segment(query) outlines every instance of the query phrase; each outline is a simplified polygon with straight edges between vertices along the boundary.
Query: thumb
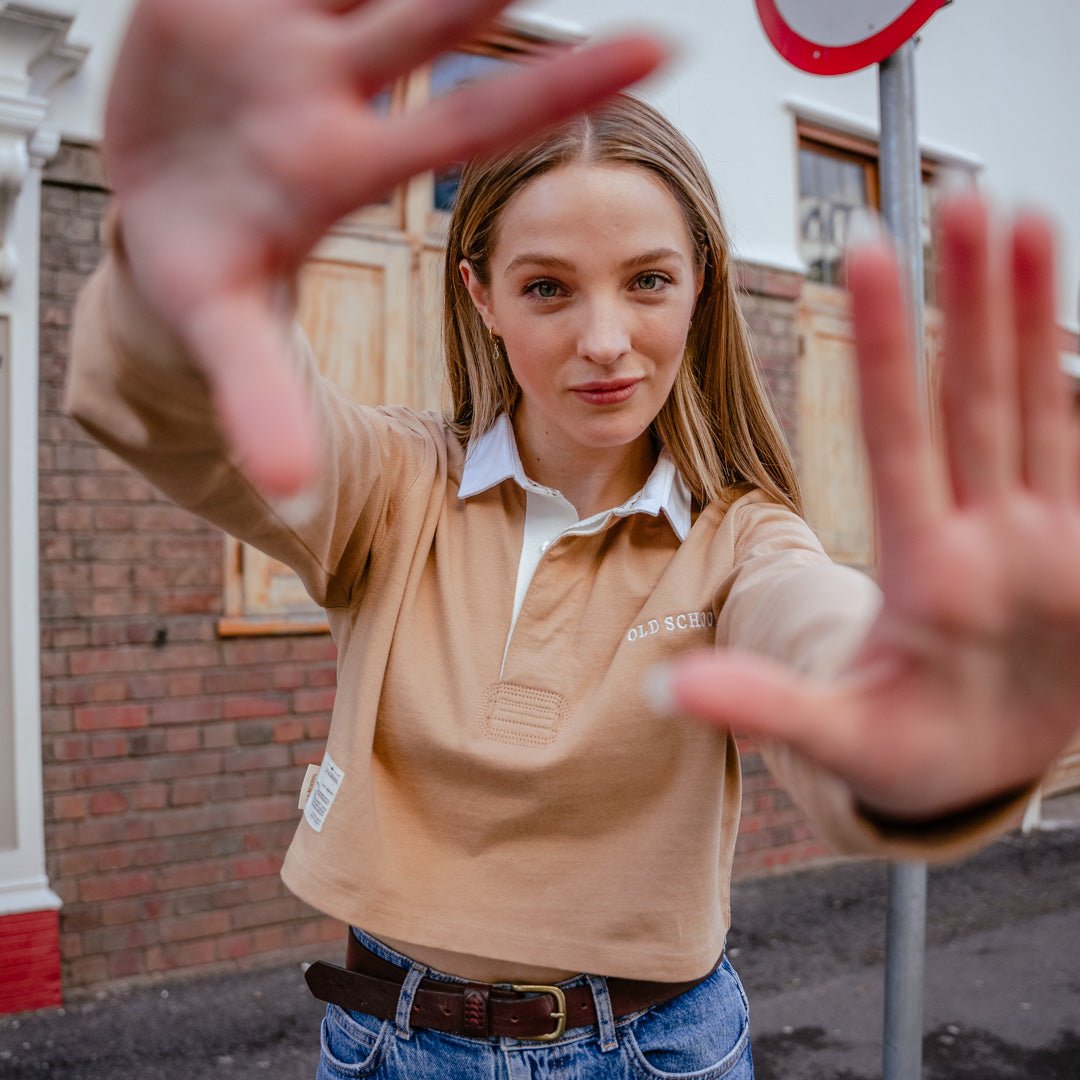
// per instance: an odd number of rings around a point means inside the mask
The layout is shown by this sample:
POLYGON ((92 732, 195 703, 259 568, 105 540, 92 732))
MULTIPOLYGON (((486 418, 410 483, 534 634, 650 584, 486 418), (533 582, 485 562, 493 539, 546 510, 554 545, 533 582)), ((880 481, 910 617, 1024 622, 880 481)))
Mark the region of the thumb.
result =
POLYGON ((208 379, 224 434, 244 473, 262 494, 276 500, 301 493, 314 483, 317 465, 317 449, 314 419, 308 393, 301 384, 287 339, 287 330, 258 292, 231 294, 202 305, 187 314, 178 330, 208 379))
POLYGON ((838 754, 836 704, 826 688, 774 661, 755 654, 730 650, 702 651, 649 672, 649 700, 658 712, 672 714, 680 713, 748 735, 781 742, 825 764, 838 754))

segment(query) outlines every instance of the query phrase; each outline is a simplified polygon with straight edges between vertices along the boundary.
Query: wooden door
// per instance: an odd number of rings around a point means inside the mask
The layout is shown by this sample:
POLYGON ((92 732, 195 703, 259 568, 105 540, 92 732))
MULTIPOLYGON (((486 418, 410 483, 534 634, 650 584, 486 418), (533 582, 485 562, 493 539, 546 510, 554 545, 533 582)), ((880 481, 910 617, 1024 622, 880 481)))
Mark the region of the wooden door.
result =
MULTIPOLYGON (((425 406, 430 396, 423 387, 428 381, 414 360, 410 250, 405 244, 346 235, 329 237, 306 264, 299 282, 298 319, 307 336, 321 371, 361 404, 395 403, 425 406)), ((229 538, 226 555, 233 572, 226 575, 230 595, 226 598, 230 614, 253 630, 267 631, 278 624, 293 631, 325 629, 325 618, 290 569, 256 549, 229 538)))

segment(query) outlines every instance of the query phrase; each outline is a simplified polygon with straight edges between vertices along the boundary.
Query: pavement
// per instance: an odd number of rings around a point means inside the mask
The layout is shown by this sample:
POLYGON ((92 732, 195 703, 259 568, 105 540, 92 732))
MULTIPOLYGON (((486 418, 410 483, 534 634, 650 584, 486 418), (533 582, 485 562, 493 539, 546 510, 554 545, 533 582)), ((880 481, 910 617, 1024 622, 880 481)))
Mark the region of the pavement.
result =
MULTIPOLYGON (((922 1080, 1080 1080, 1080 793, 1044 803, 1042 828, 1028 835, 1012 834, 966 861, 929 871, 922 1080)), ((759 1080, 875 1080, 880 1077, 888 871, 880 861, 848 861, 735 885, 729 954, 742 977, 751 1002, 754 1055, 759 1080)), ((70 1001, 64 1008, 0 1018, 0 1080, 313 1080, 317 1063, 321 1007, 307 992, 299 962, 260 969, 117 987, 70 1001)))

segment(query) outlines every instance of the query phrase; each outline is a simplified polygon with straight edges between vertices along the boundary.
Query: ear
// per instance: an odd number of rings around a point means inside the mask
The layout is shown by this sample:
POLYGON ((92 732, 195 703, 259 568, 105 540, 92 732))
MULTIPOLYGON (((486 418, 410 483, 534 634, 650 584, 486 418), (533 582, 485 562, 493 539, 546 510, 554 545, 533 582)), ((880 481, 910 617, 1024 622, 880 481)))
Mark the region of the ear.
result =
POLYGON ((458 268, 466 288, 477 310, 489 331, 494 331, 494 316, 490 306, 490 293, 488 287, 482 284, 468 259, 461 258, 458 268))

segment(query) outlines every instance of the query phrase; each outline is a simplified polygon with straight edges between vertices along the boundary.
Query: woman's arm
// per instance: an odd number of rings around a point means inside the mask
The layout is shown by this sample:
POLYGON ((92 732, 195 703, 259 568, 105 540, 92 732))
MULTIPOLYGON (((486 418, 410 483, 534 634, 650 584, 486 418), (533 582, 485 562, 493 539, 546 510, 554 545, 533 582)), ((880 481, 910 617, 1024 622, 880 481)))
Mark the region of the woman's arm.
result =
POLYGON ((282 336, 292 333, 292 373, 314 413, 319 463, 316 476, 303 495, 290 500, 268 499, 253 485, 216 423, 209 384, 175 337, 134 286, 118 236, 109 227, 109 254, 80 294, 73 331, 65 409, 99 441, 149 479, 173 501, 291 566, 302 579, 310 595, 324 607, 346 605, 371 549, 378 541, 393 494, 407 491, 423 470, 434 476, 440 433, 406 412, 360 408, 318 373, 298 328, 289 329, 287 311, 282 311, 282 336))
POLYGON ((857 251, 849 261, 863 421, 877 506, 882 607, 841 669, 811 679, 757 656, 722 654, 696 658, 672 674, 668 689, 679 708, 784 745, 844 782, 848 798, 892 832, 909 822, 913 831, 966 820, 983 810, 995 815, 1016 804, 1064 749, 1080 723, 1080 572, 1080 507, 1076 425, 1055 342, 1052 232, 1046 222, 1026 214, 1015 221, 1001 250, 994 249, 988 207, 977 196, 954 197, 942 210, 942 294, 947 328, 943 383, 944 449, 930 441, 915 384, 898 267, 882 242, 857 251))
MULTIPOLYGON (((829 685, 849 669, 882 609, 882 594, 875 582, 859 571, 831 562, 807 524, 790 511, 762 498, 743 500, 734 507, 735 566, 720 591, 716 639, 739 676, 718 688, 714 658, 702 653, 680 676, 709 708, 721 706, 735 716, 783 708, 791 711, 790 726, 827 723, 829 685), (806 698, 816 688, 820 693, 819 712, 807 710, 806 698)), ((822 837, 840 852, 936 860, 959 857, 983 845, 1017 820, 1031 791, 1011 792, 1005 800, 988 800, 968 815, 931 815, 928 821, 891 821, 862 807, 847 781, 805 753, 796 742, 758 734, 757 743, 768 768, 812 821, 822 837)), ((809 740, 813 732, 802 729, 799 735, 809 740)))

